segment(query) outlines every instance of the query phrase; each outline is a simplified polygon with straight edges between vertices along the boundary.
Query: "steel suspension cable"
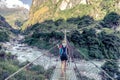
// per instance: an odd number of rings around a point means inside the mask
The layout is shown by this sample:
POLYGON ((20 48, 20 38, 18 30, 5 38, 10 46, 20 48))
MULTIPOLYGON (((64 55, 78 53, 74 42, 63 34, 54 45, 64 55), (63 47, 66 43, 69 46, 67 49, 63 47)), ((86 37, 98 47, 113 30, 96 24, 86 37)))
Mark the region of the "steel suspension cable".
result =
MULTIPOLYGON (((110 76, 107 72, 94 63, 95 62, 90 61, 90 59, 89 59, 83 55, 83 56, 87 61, 88 59, 90 63, 91 63, 97 68, 105 73, 111 80, 116 80, 114 78, 110 76)), ((77 49, 77 52, 78 50, 81 54, 80 50, 77 49)))
MULTIPOLYGON (((5 79, 6 80, 8 80, 15 75, 30 65, 40 58, 45 55, 50 51, 56 47, 57 45, 56 45, 51 48, 45 53, 36 58, 31 62, 27 64, 12 74, 5 79)), ((56 43, 58 44, 58 42, 56 43)))
MULTIPOLYGON (((105 73, 111 80, 116 80, 114 78, 110 76, 107 72, 95 64, 94 62, 90 61, 90 59, 89 59, 83 55, 81 54, 87 61, 88 59, 90 63, 91 63, 97 68, 105 73)), ((78 69, 77 65, 78 64, 74 63, 76 68, 78 69)), ((80 50, 76 49, 77 51, 81 53, 80 50)), ((70 44, 68 40, 69 46, 70 44)), ((81 73, 79 72, 78 72, 79 74, 81 73)), ((73 56, 72 55, 72 57, 73 57, 73 56)), ((73 60, 74 62, 74 59, 73 60)))

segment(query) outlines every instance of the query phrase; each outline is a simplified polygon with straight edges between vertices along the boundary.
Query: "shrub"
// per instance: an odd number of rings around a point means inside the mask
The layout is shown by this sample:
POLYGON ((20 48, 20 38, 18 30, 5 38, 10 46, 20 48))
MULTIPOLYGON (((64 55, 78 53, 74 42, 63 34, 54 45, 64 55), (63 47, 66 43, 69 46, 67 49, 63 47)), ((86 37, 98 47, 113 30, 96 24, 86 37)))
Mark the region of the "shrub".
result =
POLYGON ((9 41, 9 37, 7 33, 3 31, 0 31, 0 42, 4 42, 9 41))
MULTIPOLYGON (((106 71, 107 75, 108 74, 112 77, 117 80, 120 80, 118 78, 120 74, 119 69, 118 71, 119 67, 117 61, 111 60, 106 62, 105 62, 103 66, 101 68, 106 71), (116 76, 115 77, 115 75, 116 75, 116 76)), ((113 80, 111 79, 106 75, 104 75, 106 74, 102 72, 102 80, 106 80, 104 79, 109 80, 113 80)))

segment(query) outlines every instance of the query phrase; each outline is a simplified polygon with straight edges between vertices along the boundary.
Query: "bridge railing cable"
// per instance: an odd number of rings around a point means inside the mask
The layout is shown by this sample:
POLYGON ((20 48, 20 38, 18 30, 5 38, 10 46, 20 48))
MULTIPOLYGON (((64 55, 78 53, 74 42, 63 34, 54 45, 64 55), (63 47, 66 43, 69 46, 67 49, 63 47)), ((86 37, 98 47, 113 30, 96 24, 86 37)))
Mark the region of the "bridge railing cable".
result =
MULTIPOLYGON (((116 80, 114 78, 109 75, 106 71, 101 68, 89 59, 87 58, 83 55, 86 60, 87 60, 91 63, 97 68, 100 70, 107 76, 112 80, 116 80)), ((79 51, 80 53, 80 50, 76 50, 79 51)))
MULTIPOLYGON (((97 65, 88 58, 81 54, 84 58, 94 65, 94 66, 100 70, 107 76, 112 80, 116 80, 112 77, 104 70, 97 65)), ((78 70, 77 64, 74 62, 76 70, 77 68, 78 70)), ((78 49, 76 49, 77 51, 81 53, 82 52, 78 49)), ((73 60, 74 61, 74 56, 72 54, 73 60)), ((69 42, 68 40, 68 42, 71 47, 71 44, 69 42)), ((79 70, 78 73, 80 74, 79 70)))
MULTIPOLYGON (((56 44, 55 46, 51 47, 47 52, 39 56, 32 61, 27 64, 12 74, 8 76, 5 80, 8 80, 14 76, 18 73, 20 72, 32 64, 37 60, 41 58, 43 56, 48 54, 48 52, 49 52, 57 46, 56 44)), ((58 44, 58 43, 59 42, 55 43, 58 44)))
MULTIPOLYGON (((56 45, 52 47, 47 51, 47 52, 41 55, 36 58, 31 62, 30 62, 15 72, 6 78, 5 80, 9 80, 10 78, 14 76, 21 71, 32 64, 43 56, 47 55, 49 51, 50 51, 56 47, 58 46, 56 45)), ((89 61, 91 60, 82 54, 81 55, 85 58, 83 59, 87 60, 97 68, 100 70, 107 76, 112 80, 116 80, 114 78, 110 76, 107 72, 94 63, 95 62, 89 61)), ((68 42, 70 41, 67 41, 72 51, 69 56, 70 56, 70 62, 71 62, 71 58, 75 66, 75 68, 76 68, 78 73, 81 74, 78 68, 77 63, 75 63, 74 56, 73 55, 73 51, 70 43, 68 42)), ((75 49, 80 53, 82 53, 79 49, 75 49)), ((59 42, 55 43, 58 44, 58 43, 59 42)), ((74 46, 73 45, 73 47, 74 47, 74 46)), ((57 63, 56 64, 57 66, 57 63)), ((70 63, 70 64, 71 64, 71 63, 70 63)))

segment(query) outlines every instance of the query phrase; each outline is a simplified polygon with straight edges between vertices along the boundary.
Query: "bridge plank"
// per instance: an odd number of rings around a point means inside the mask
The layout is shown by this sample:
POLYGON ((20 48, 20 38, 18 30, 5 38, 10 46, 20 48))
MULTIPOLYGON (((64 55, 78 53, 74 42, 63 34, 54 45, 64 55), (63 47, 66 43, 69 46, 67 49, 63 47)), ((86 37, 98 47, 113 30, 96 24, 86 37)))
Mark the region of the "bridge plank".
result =
POLYGON ((66 71, 64 76, 62 78, 61 73, 61 65, 60 60, 57 64, 56 69, 54 71, 53 78, 52 76, 51 80, 77 80, 77 79, 74 69, 74 64, 72 63, 67 65, 66 71))

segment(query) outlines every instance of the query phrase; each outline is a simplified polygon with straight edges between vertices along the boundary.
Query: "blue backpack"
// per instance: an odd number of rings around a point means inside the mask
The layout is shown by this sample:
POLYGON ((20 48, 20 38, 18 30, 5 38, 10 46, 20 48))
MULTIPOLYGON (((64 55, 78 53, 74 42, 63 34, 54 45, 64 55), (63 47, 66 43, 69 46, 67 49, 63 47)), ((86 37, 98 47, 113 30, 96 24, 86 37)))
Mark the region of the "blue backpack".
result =
POLYGON ((61 47, 59 51, 60 55, 61 56, 66 56, 66 47, 61 46, 63 47, 62 48, 61 47))

